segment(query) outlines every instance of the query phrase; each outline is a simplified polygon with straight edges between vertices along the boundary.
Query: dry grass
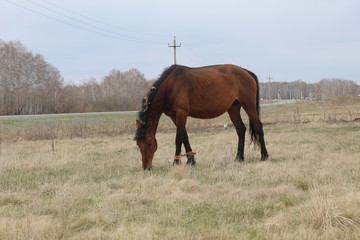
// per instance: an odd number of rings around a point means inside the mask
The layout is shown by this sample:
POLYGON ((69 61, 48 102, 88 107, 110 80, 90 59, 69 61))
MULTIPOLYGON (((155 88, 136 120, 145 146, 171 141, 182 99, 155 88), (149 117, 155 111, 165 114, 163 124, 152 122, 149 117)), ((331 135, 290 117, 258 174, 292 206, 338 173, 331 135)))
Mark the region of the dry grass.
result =
MULTIPOLYGON (((127 133, 117 136, 101 136, 95 137, 33 141, 2 141, 0 145, 0 239, 238 239, 360 239, 360 147, 360 124, 349 120, 340 122, 340 115, 332 122, 316 120, 305 123, 275 123, 270 121, 278 111, 288 117, 296 113, 296 108, 303 107, 294 105, 285 113, 283 107, 263 111, 264 122, 272 123, 264 126, 270 158, 268 162, 259 162, 260 153, 251 146, 246 145, 245 163, 233 163, 237 144, 236 135, 232 127, 225 130, 215 130, 226 117, 207 123, 191 120, 189 136, 197 157, 198 165, 194 167, 171 167, 175 136, 171 126, 165 121, 161 127, 162 131, 157 135, 159 147, 154 160, 154 169, 150 172, 141 170, 140 155, 134 142, 128 139, 134 136, 127 133), (203 131, 207 127, 214 130, 208 132, 203 131)), ((310 112, 322 117, 321 109, 308 107, 309 111, 298 110, 300 121, 310 112)), ((360 106, 347 106, 356 115, 360 106)), ((328 113, 333 112, 333 107, 324 109, 328 113)))

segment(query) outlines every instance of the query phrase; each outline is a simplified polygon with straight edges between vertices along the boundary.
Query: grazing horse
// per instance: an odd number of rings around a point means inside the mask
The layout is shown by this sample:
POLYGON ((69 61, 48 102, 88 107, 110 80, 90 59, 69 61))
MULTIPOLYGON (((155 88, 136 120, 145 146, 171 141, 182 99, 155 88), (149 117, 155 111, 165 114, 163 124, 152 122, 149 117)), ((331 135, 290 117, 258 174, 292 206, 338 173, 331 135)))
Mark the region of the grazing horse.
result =
POLYGON ((261 160, 265 160, 269 157, 265 145, 263 129, 259 117, 259 91, 258 80, 255 74, 248 70, 237 66, 228 64, 229 65, 217 65, 194 68, 178 65, 173 65, 164 70, 160 77, 153 85, 147 95, 142 101, 142 109, 138 112, 137 128, 135 138, 142 155, 142 165, 143 169, 151 170, 153 157, 157 147, 157 142, 155 137, 160 117, 163 113, 170 117, 177 127, 175 143, 176 147, 174 160, 174 164, 180 164, 181 152, 181 146, 184 144, 187 160, 187 164, 192 165, 196 164, 193 150, 190 145, 187 132, 185 126, 188 117, 207 119, 218 117, 227 111, 238 135, 238 150, 235 160, 240 161, 244 161, 244 144, 246 128, 240 116, 240 110, 242 106, 249 117, 250 125, 251 140, 259 145, 261 149, 261 160))

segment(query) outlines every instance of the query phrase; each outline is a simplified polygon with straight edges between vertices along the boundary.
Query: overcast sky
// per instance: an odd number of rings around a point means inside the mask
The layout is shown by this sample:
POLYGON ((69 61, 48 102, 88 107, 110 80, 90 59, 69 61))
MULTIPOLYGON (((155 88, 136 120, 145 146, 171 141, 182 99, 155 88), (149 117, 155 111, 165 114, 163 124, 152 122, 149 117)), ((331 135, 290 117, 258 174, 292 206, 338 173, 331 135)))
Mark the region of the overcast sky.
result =
POLYGON ((224 63, 232 63, 249 69, 256 73, 261 81, 266 81, 270 74, 273 81, 287 81, 302 80, 308 82, 316 82, 324 78, 339 78, 360 81, 360 0, 354 0, 180 0, 176 1, 168 0, 94 0, 90 1, 80 0, 0 0, 0 39, 4 41, 18 40, 34 53, 40 54, 51 64, 59 70, 66 82, 81 83, 92 77, 100 80, 113 69, 125 71, 135 67, 143 73, 147 79, 157 78, 164 68, 173 64, 173 49, 167 46, 173 43, 173 37, 177 36, 177 43, 182 45, 177 50, 177 63, 193 67, 224 63))

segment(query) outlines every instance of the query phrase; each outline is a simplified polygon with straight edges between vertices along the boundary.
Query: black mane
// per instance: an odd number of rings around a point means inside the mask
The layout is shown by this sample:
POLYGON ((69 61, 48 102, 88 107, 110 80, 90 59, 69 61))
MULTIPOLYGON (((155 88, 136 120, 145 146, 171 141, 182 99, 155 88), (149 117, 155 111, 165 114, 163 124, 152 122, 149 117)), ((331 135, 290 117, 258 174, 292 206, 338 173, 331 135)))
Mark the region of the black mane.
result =
POLYGON ((141 110, 138 113, 138 117, 139 125, 136 131, 135 138, 133 139, 138 140, 143 140, 145 137, 145 133, 149 124, 148 120, 149 114, 151 110, 151 105, 156 96, 157 92, 157 91, 162 83, 167 77, 177 66, 178 65, 172 65, 164 70, 160 77, 155 82, 150 89, 150 90, 147 94, 142 100, 141 110))

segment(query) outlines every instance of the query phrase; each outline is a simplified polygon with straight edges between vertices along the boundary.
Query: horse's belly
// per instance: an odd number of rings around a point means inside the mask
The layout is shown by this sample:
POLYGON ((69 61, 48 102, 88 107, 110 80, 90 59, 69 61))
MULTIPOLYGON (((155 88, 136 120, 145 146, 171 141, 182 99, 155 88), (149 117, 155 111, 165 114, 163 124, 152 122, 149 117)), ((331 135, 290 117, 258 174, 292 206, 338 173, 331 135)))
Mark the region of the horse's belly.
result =
POLYGON ((220 101, 205 102, 200 104, 196 104, 192 103, 190 106, 190 109, 189 116, 196 118, 207 119, 214 118, 219 116, 225 113, 230 107, 233 102, 234 101, 224 101, 218 100, 220 101))
POLYGON ((216 113, 212 112, 211 113, 207 112, 190 112, 189 116, 195 118, 204 119, 208 119, 215 118, 223 114, 225 112, 220 112, 216 113))

